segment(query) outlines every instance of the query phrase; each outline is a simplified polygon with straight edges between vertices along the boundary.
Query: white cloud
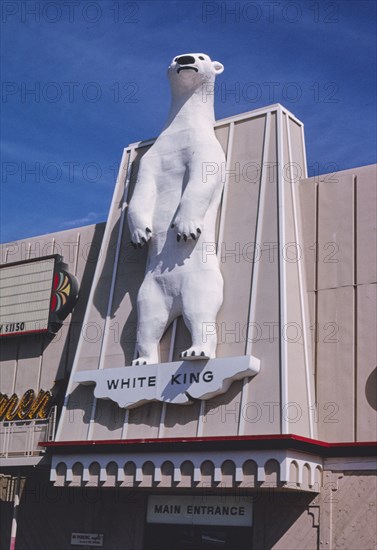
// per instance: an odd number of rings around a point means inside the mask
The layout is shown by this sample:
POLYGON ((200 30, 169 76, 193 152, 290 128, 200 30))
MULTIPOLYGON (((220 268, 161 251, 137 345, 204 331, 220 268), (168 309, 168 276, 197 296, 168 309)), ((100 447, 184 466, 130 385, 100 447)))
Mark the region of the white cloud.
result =
POLYGON ((63 222, 60 226, 60 229, 63 229, 73 227, 78 227, 82 226, 101 222, 106 219, 107 213, 105 212, 89 212, 86 216, 72 220, 63 222))

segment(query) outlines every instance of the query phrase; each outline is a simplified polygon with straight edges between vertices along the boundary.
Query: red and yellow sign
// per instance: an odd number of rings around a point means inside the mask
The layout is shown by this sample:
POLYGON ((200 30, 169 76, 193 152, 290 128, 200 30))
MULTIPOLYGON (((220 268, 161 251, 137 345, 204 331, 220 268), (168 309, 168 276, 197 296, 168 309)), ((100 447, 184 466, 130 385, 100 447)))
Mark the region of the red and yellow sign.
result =
POLYGON ((5 394, 0 393, 0 421, 24 420, 39 419, 43 419, 47 418, 51 404, 52 394, 50 391, 45 391, 41 389, 37 395, 32 389, 28 389, 20 399, 15 393, 9 397, 5 394))

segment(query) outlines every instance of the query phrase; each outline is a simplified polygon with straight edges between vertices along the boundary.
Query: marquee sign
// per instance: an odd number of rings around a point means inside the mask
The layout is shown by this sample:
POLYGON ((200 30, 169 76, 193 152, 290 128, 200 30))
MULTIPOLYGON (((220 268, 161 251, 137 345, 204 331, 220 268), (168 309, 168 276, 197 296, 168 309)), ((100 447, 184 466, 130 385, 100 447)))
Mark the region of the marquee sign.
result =
POLYGON ((0 265, 0 337, 23 334, 45 332, 57 332, 63 321, 72 310, 77 300, 78 294, 78 281, 67 270, 67 265, 63 263, 63 258, 58 254, 20 262, 0 265))
POLYGON ((254 376, 259 372, 259 360, 251 356, 241 356, 194 361, 183 361, 150 365, 89 370, 76 372, 73 381, 86 385, 95 384, 94 394, 95 398, 109 399, 115 402, 122 408, 133 408, 152 401, 157 401, 178 404, 189 404, 199 399, 204 400, 212 398, 227 391, 233 381, 254 376))
POLYGON ((189 495, 185 496, 161 495, 150 495, 148 499, 147 518, 147 523, 172 524, 207 525, 236 526, 252 526, 252 501, 248 498, 241 498, 228 495, 216 496, 197 496, 189 495))

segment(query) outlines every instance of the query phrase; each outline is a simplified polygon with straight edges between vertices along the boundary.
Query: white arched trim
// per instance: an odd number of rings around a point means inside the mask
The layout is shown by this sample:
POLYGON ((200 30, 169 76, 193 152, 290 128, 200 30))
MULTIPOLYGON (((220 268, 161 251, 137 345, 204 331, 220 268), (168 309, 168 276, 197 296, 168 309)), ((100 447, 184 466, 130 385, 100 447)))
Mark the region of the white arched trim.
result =
MULTIPOLYGON (((182 473, 182 466, 188 462, 192 465, 189 483, 191 487, 198 487, 203 481, 202 466, 206 461, 212 464, 214 473, 212 484, 215 489, 219 484, 223 487, 229 484, 230 475, 224 474, 222 466, 227 461, 231 461, 235 468, 235 475, 231 487, 247 486, 251 488, 250 475, 246 474, 243 467, 246 462, 254 461, 256 468, 256 474, 253 479, 255 485, 263 489, 263 483, 271 489, 271 483, 268 479, 268 474, 265 467, 269 461, 274 460, 279 464, 279 478, 275 485, 281 488, 319 492, 320 488, 318 480, 323 469, 322 458, 318 456, 289 450, 257 450, 259 451, 199 452, 186 453, 188 452, 165 453, 101 454, 97 455, 89 454, 56 455, 52 457, 51 474, 50 478, 56 485, 95 486, 105 485, 136 487, 140 484, 145 486, 178 487, 181 482, 187 487, 187 474, 182 473), (161 467, 168 461, 173 465, 173 476, 162 476, 161 467), (302 487, 304 466, 308 469, 309 477, 309 486, 302 487), (79 480, 77 474, 73 476, 73 466, 78 463, 82 465, 82 474, 79 480), (99 474, 96 476, 89 472, 90 466, 95 463, 99 465, 99 474), (147 463, 152 464, 153 475, 146 476, 144 472, 147 463), (117 469, 117 476, 108 473, 108 467, 111 462, 117 469), (130 463, 134 466, 132 474, 126 472, 126 468, 130 463)), ((208 475, 204 481, 208 487, 208 475)))

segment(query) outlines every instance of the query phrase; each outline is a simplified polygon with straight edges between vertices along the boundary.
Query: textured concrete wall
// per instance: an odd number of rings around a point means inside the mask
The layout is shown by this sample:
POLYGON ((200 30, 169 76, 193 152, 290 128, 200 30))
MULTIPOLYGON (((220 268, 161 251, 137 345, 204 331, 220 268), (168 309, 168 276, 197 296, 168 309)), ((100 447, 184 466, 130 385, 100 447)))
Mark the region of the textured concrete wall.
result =
POLYGON ((271 493, 259 496, 256 501, 254 508, 254 517, 253 550, 265 550, 269 549, 284 550, 313 550, 318 548, 319 527, 313 520, 312 512, 310 510, 310 505, 314 498, 310 495, 291 493, 271 493))
POLYGON ((346 549, 370 550, 377 547, 377 511, 376 507, 377 493, 377 478, 375 472, 350 471, 342 473, 336 472, 331 475, 331 481, 333 488, 331 495, 324 504, 332 518, 330 534, 331 538, 331 548, 336 549, 346 549))
POLYGON ((326 471, 324 485, 320 494, 314 499, 309 496, 294 494, 271 494, 260 499, 259 505, 255 503, 254 534, 254 542, 253 549, 295 550, 313 549, 371 550, 377 547, 377 512, 376 508, 377 480, 376 471, 352 471, 336 472, 326 471))
POLYGON ((316 390, 318 438, 328 441, 375 441, 377 429, 376 373, 377 355, 376 333, 377 329, 376 297, 377 283, 377 206, 376 165, 372 165, 320 176, 304 180, 299 184, 304 242, 303 258, 305 263, 306 283, 309 295, 312 323, 311 329, 315 363, 316 390))

